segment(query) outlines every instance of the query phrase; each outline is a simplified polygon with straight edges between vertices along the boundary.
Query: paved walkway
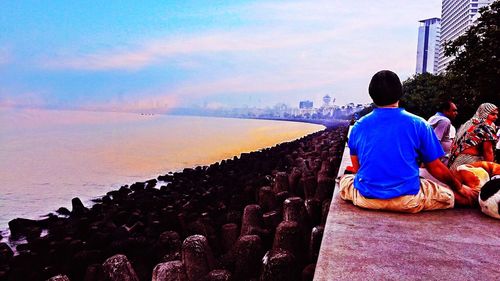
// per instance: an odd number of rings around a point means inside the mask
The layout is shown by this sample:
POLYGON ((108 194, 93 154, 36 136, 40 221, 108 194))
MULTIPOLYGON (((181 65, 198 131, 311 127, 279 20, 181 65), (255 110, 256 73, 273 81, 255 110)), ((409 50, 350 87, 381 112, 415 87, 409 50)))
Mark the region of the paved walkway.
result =
MULTIPOLYGON (((439 280, 500 280, 500 221, 484 216, 479 209, 459 209, 424 212, 417 214, 405 214, 364 210, 340 199, 336 188, 332 201, 326 224, 314 280, 439 280)), ((342 174, 346 166, 350 164, 348 148, 346 146, 339 174, 342 174)))

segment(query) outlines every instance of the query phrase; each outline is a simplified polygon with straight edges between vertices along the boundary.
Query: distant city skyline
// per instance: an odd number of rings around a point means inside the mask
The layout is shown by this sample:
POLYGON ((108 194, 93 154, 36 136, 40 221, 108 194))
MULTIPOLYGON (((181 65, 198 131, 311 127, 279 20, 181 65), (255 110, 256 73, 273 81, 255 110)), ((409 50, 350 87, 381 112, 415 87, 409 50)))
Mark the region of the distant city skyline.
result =
POLYGON ((330 95, 337 105, 370 102, 366 87, 372 75, 380 69, 392 69, 404 80, 415 73, 416 29, 419 20, 439 15, 441 10, 441 0, 357 1, 350 3, 341 0, 323 1, 233 1, 229 3, 189 1, 125 1, 73 2, 59 1, 3 1, 0 5, 0 107, 31 107, 131 111, 154 109, 164 113, 175 107, 207 107, 211 108, 253 106, 264 107, 282 103, 297 107, 301 100, 310 100, 319 105, 325 95, 330 95))

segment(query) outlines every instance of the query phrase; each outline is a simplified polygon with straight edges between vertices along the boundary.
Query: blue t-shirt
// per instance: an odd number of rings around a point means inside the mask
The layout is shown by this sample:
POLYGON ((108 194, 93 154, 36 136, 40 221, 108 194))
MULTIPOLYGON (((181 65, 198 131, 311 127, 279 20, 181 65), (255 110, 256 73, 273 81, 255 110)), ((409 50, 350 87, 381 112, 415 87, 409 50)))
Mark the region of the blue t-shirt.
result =
POLYGON ((420 184, 419 177, 419 161, 429 163, 443 156, 444 152, 433 130, 424 119, 410 113, 401 108, 376 108, 373 112, 363 117, 352 127, 348 142, 350 154, 358 157, 360 167, 355 177, 354 185, 364 197, 371 198, 387 199, 406 195, 414 195, 418 193, 420 184))

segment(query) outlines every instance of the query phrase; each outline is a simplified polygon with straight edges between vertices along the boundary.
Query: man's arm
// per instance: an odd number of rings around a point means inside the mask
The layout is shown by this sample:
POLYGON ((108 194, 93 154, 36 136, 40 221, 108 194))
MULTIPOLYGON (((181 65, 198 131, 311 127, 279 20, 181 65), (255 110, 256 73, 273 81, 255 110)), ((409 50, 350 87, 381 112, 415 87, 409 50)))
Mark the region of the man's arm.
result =
POLYGON ((446 184, 455 191, 459 191, 462 185, 461 184, 458 179, 454 177, 448 168, 438 159, 435 160, 424 164, 426 168, 433 177, 446 184))
POLYGON ((359 161, 357 155, 351 155, 350 158, 351 156, 351 161, 353 169, 354 169, 354 173, 357 173, 359 169, 359 161))
POLYGON ((438 159, 425 164, 426 169, 428 170, 430 174, 440 181, 448 185, 454 192, 455 196, 455 200, 457 204, 467 206, 474 206, 477 201, 478 193, 470 188, 461 184, 459 180, 453 176, 449 169, 438 159))

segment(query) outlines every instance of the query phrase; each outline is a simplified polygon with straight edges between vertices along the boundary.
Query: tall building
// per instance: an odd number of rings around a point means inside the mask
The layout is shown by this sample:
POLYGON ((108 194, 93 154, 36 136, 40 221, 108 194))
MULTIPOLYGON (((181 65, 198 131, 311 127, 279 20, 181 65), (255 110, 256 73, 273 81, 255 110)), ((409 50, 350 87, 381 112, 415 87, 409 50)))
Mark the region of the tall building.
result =
POLYGON ((453 60, 453 57, 444 57, 444 45, 448 42, 453 41, 468 30, 478 18, 478 10, 483 7, 487 6, 493 2, 493 0, 442 0, 441 27, 441 40, 440 53, 438 67, 438 73, 444 72, 450 61, 453 60))
POLYGON ((439 57, 441 29, 440 18, 431 18, 429 19, 421 20, 418 35, 417 56, 416 69, 416 73, 427 73, 437 74, 439 57))

